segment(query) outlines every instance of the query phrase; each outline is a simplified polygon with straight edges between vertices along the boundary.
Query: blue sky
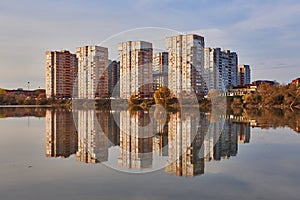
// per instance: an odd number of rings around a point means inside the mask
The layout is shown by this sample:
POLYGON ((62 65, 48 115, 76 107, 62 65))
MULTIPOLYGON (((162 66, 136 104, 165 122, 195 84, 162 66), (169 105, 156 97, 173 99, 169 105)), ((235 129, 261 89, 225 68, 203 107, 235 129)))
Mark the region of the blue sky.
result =
POLYGON ((277 80, 282 83, 288 83, 293 79, 300 76, 300 59, 298 55, 300 28, 300 2, 295 0, 252 0, 247 1, 239 0, 218 1, 206 0, 133 0, 123 1, 113 0, 91 1, 75 0, 26 0, 20 1, 14 0, 6 1, 0 0, 0 42, 1 46, 0 51, 0 87, 11 88, 26 87, 26 82, 31 81, 31 88, 44 87, 45 61, 44 51, 68 49, 74 52, 76 47, 91 44, 98 44, 110 36, 129 29, 144 27, 160 27, 173 29, 178 31, 195 33, 205 36, 206 47, 219 47, 237 52, 239 56, 239 62, 252 65, 252 80, 263 79, 277 80))

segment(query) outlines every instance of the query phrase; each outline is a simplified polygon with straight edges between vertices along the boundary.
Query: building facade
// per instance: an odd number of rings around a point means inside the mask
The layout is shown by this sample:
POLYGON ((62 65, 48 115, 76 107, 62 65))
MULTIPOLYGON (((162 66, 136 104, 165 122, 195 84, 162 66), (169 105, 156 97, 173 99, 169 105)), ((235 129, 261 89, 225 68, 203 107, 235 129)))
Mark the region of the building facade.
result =
POLYGON ((193 93, 199 96, 203 94, 204 88, 204 83, 202 77, 203 68, 204 64, 204 39, 202 36, 191 34, 186 35, 180 35, 166 38, 166 46, 168 53, 168 86, 173 93, 177 96, 184 92, 185 93, 193 93))
POLYGON ((77 98, 82 99, 93 99, 99 97, 104 98, 109 97, 108 76, 108 49, 104 47, 96 46, 83 46, 85 47, 80 47, 76 49, 76 55, 78 59, 78 85, 77 98))
POLYGON ((248 65, 238 65, 238 85, 243 86, 244 86, 251 83, 251 75, 250 66, 248 65))
POLYGON ((153 78, 154 90, 156 90, 163 86, 168 86, 168 52, 160 52, 153 54, 153 78))
POLYGON ((119 97, 120 95, 120 86, 119 82, 120 78, 120 62, 114 61, 110 61, 108 68, 108 72, 109 76, 108 75, 109 87, 109 95, 115 97, 119 97))
POLYGON ((46 54, 46 98, 71 98, 73 95, 73 88, 75 80, 77 76, 77 60, 76 55, 71 53, 68 51, 47 51, 46 54))
POLYGON ((118 44, 118 51, 120 59, 120 97, 124 99, 129 99, 131 95, 135 95, 139 97, 151 97, 153 94, 153 86, 152 63, 152 58, 153 54, 152 43, 147 42, 143 41, 129 41, 118 44))
POLYGON ((239 82, 238 79, 238 66, 237 68, 238 58, 236 52, 230 52, 230 50, 222 50, 219 48, 205 48, 204 52, 204 56, 205 60, 203 76, 208 90, 215 89, 222 91, 224 91, 228 88, 233 86, 237 86, 239 82))

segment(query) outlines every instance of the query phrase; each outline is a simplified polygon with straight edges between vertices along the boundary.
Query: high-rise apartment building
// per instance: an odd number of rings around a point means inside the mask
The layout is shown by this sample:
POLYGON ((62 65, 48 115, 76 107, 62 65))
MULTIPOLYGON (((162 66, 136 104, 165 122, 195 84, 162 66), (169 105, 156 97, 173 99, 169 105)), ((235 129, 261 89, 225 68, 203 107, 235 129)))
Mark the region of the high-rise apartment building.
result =
POLYGON ((159 52, 154 54, 153 55, 153 76, 154 90, 156 90, 160 88, 162 86, 168 86, 168 52, 159 52))
POLYGON ((153 86, 152 63, 152 57, 153 51, 151 43, 143 41, 129 41, 118 44, 118 51, 120 59, 120 97, 124 99, 129 99, 131 95, 136 95, 140 97, 151 97, 153 94, 153 86))
POLYGON ((96 46, 83 46, 85 47, 80 47, 76 49, 76 55, 78 59, 78 85, 77 98, 82 99, 93 99, 97 97, 109 97, 108 76, 108 49, 104 47, 96 46))
POLYGON ((118 83, 120 79, 120 62, 114 61, 110 61, 108 68, 108 72, 109 76, 108 75, 109 87, 109 92, 110 96, 117 97, 119 97, 120 93, 120 84, 118 84, 118 83))
POLYGON ((251 83, 251 75, 250 66, 248 65, 238 65, 238 85, 239 85, 243 86, 251 83))
POLYGON ((77 60, 76 55, 71 53, 68 51, 47 51, 46 54, 46 98, 71 98, 73 95, 73 90, 74 82, 77 76, 77 60))
POLYGON ((204 37, 198 35, 190 34, 187 35, 180 35, 166 38, 166 46, 168 53, 168 86, 173 93, 177 96, 183 92, 190 93, 194 93, 198 96, 203 95, 205 86, 202 78, 202 74, 204 63, 204 37))
POLYGON ((237 70, 238 70, 237 66, 238 60, 237 54, 235 52, 231 52, 228 50, 222 50, 219 48, 205 48, 204 53, 204 58, 205 62, 204 66, 203 77, 205 81, 208 90, 215 89, 222 91, 225 91, 228 87, 233 86, 237 86, 238 84, 238 74, 237 70))

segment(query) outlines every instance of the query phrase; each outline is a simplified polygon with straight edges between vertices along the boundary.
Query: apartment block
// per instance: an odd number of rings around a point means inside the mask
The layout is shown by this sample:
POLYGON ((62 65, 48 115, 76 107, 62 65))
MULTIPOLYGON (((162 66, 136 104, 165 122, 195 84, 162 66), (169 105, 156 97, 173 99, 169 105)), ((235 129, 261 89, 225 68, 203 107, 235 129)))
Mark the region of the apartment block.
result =
POLYGON ((251 75, 250 66, 248 65, 238 65, 238 85, 243 86, 244 86, 251 83, 251 75))
POLYGON ((83 46, 85 47, 80 47, 76 49, 76 55, 78 59, 78 85, 77 98, 82 99, 92 99, 100 97, 101 98, 105 98, 109 97, 108 74, 108 49, 104 47, 96 46, 83 46))
POLYGON ((129 41, 118 44, 118 51, 120 59, 120 97, 124 99, 129 99, 131 95, 136 95, 143 98, 146 97, 151 97, 153 94, 153 86, 152 63, 152 59, 153 53, 152 44, 148 42, 142 41, 129 41))
POLYGON ((177 97, 181 92, 189 93, 193 93, 199 96, 203 94, 205 86, 202 78, 202 74, 204 63, 204 37, 197 35, 191 34, 186 35, 180 35, 166 38, 166 46, 168 53, 168 86, 171 90, 177 97))
POLYGON ((77 60, 76 55, 71 53, 65 50, 63 51, 47 51, 46 54, 46 98, 71 98, 73 95, 73 91, 74 83, 77 77, 77 60))
POLYGON ((119 97, 120 95, 120 82, 119 84, 120 76, 120 62, 114 61, 108 61, 110 62, 108 67, 108 71, 109 77, 108 75, 109 87, 109 95, 115 97, 119 97))
POLYGON ((153 76, 154 90, 156 90, 163 86, 168 86, 168 52, 160 52, 153 54, 153 76))
POLYGON ((222 91, 224 91, 228 88, 232 86, 237 86, 239 82, 238 79, 238 66, 237 68, 238 58, 236 52, 232 52, 229 50, 222 50, 219 48, 205 48, 204 53, 204 59, 205 57, 203 76, 204 79, 208 90, 215 89, 222 91))

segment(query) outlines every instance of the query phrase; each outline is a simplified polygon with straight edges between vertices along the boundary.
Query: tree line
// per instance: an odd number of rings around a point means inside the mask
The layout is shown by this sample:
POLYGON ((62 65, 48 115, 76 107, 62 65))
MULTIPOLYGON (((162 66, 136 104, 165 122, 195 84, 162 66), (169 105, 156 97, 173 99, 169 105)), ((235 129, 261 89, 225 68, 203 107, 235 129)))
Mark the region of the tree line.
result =
POLYGON ((231 99, 231 105, 234 107, 245 107, 252 108, 250 107, 261 108, 275 107, 280 108, 288 108, 292 109, 296 108, 300 108, 300 87, 297 86, 292 84, 286 85, 279 85, 261 84, 255 92, 251 92, 247 94, 240 98, 238 97, 231 99))
POLYGON ((37 93, 35 95, 29 96, 22 93, 7 93, 4 89, 0 89, 0 105, 65 105, 69 104, 71 100, 66 99, 62 99, 46 98, 46 97, 45 93, 39 93, 37 90, 37 93))

